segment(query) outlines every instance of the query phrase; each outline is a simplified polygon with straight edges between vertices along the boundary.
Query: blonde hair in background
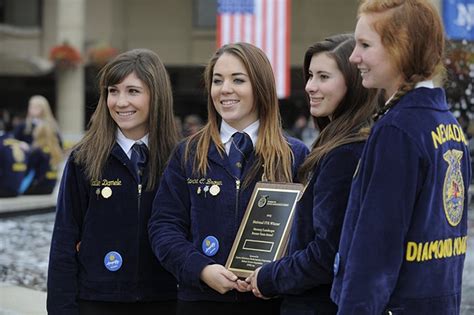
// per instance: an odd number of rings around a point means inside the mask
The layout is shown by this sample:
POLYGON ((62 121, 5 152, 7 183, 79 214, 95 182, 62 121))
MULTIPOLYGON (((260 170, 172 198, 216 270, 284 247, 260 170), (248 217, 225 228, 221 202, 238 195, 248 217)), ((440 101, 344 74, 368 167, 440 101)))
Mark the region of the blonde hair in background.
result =
POLYGON ((44 96, 40 95, 32 95, 29 100, 28 110, 28 114, 26 118, 25 127, 25 132, 29 134, 32 133, 33 126, 33 122, 34 118, 37 118, 53 127, 57 132, 59 129, 58 125, 52 113, 50 105, 48 101, 44 96), (31 106, 37 106, 40 110, 40 115, 37 117, 30 117, 29 112, 31 106))
POLYGON ((63 158, 63 154, 56 131, 49 124, 45 123, 40 123, 34 128, 33 135, 33 141, 32 146, 39 148, 46 152, 49 152, 51 157, 51 164, 55 166, 59 165, 63 158))

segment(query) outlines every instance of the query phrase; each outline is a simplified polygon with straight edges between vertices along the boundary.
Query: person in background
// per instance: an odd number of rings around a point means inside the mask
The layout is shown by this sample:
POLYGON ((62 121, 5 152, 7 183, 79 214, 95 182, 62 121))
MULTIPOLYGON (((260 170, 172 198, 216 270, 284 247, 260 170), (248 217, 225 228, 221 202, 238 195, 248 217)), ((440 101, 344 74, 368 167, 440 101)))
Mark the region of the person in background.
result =
POLYGON ((40 95, 33 95, 29 100, 28 110, 27 115, 25 121, 19 124, 14 128, 13 133, 14 137, 19 140, 27 143, 31 145, 33 141, 33 132, 36 125, 40 123, 45 123, 51 126, 55 131, 57 135, 59 143, 61 144, 61 138, 58 125, 52 113, 49 102, 44 96, 40 95))
POLYGON ((20 188, 27 171, 27 165, 30 152, 29 145, 26 143, 16 139, 9 133, 3 133, 0 137, 0 198, 11 197, 17 197, 20 193, 20 188))
POLYGON ((358 170, 354 176, 342 231, 340 246, 334 261, 334 279, 331 297, 338 306, 338 314, 460 314, 462 276, 466 252, 468 195, 471 172, 469 152, 463 131, 449 109, 443 89, 434 87, 432 79, 442 73, 445 41, 442 23, 437 10, 429 0, 365 0, 360 3, 355 34, 356 46, 349 60, 359 68, 363 86, 369 89, 381 89, 386 103, 375 117, 375 123, 362 153, 358 170))
POLYGON ((43 123, 39 123, 35 128, 33 132, 33 142, 28 162, 28 167, 27 174, 22 183, 21 193, 27 195, 50 194, 52 193, 56 184, 58 176, 58 169, 63 159, 63 153, 57 137, 56 130, 52 128, 49 124, 43 123))
POLYGON ((164 173, 161 184, 153 205, 153 211, 149 226, 149 234, 153 250, 165 268, 175 275, 179 283, 178 298, 178 314, 278 314, 280 299, 261 301, 247 291, 247 284, 224 267, 256 182, 262 179, 274 182, 292 182, 308 150, 301 141, 283 136, 274 77, 270 63, 262 50, 248 43, 237 43, 224 46, 217 50, 207 66, 204 73, 208 98, 208 122, 202 129, 179 145, 164 173))
POLYGON ((48 314, 99 314, 103 315, 134 314, 175 314, 176 281, 170 273, 163 269, 152 252, 148 238, 147 227, 153 200, 165 165, 178 140, 178 135, 173 114, 173 103, 171 85, 166 69, 157 54, 147 49, 135 49, 119 55, 102 68, 99 83, 100 97, 98 105, 91 119, 90 126, 83 138, 73 150, 66 164, 61 183, 51 246, 48 275, 47 306, 48 314))
POLYGON ((198 115, 194 114, 190 114, 185 117, 183 123, 183 133, 184 137, 187 137, 193 135, 199 131, 203 126, 203 122, 201 118, 198 115))
POLYGON ((11 115, 9 111, 5 109, 0 109, 0 136, 11 131, 12 126, 11 121, 11 115))
POLYGON ((334 256, 338 249, 341 231, 352 179, 366 139, 372 116, 375 111, 375 93, 364 88, 356 66, 350 64, 348 59, 355 46, 354 36, 350 34, 342 34, 329 37, 310 46, 305 54, 303 67, 311 113, 320 132, 320 135, 299 171, 299 180, 307 186, 298 204, 289 245, 288 255, 280 260, 265 265, 257 270, 247 279, 255 295, 259 297, 270 297, 278 295, 285 295, 280 314, 294 315, 303 314, 337 314, 337 306, 330 300, 330 293, 333 277, 332 269, 334 256))

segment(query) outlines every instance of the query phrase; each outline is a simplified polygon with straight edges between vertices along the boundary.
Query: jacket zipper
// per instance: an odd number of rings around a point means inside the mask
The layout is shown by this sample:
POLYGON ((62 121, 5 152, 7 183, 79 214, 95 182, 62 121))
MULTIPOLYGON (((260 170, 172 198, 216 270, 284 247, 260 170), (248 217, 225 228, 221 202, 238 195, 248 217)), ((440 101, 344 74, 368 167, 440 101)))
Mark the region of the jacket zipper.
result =
MULTIPOLYGON (((141 203, 142 185, 140 182, 138 185, 138 193, 137 200, 138 211, 137 213, 138 215, 137 220, 138 218, 137 240, 137 244, 140 244, 140 221, 141 203)), ((138 279, 139 270, 140 262, 140 247, 138 246, 137 260, 136 271, 136 279, 138 279)), ((136 300, 139 301, 140 299, 139 289, 137 286, 137 293, 136 300)))
MULTIPOLYGON (((234 231, 237 231, 239 227, 240 223, 238 221, 239 203, 239 199, 240 187, 241 181, 238 179, 235 180, 236 186, 236 196, 235 201, 236 199, 235 206, 235 212, 234 227, 234 231)), ((238 301, 238 295, 236 291, 237 290, 233 290, 235 295, 234 294, 235 301, 238 301)))
POLYGON ((239 205, 239 201, 240 185, 241 183, 239 179, 236 179, 235 184, 236 182, 236 195, 235 212, 235 222, 234 220, 235 225, 234 226, 235 230, 237 230, 240 224, 237 224, 238 218, 239 205))

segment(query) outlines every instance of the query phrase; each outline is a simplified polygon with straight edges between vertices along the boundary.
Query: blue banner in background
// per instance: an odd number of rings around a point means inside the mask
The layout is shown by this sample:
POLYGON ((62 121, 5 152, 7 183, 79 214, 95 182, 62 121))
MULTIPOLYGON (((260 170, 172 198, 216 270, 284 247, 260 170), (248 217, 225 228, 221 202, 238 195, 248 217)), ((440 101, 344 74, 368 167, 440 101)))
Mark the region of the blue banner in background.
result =
POLYGON ((468 40, 474 40, 474 0, 443 0, 443 20, 446 33, 449 39, 468 40))

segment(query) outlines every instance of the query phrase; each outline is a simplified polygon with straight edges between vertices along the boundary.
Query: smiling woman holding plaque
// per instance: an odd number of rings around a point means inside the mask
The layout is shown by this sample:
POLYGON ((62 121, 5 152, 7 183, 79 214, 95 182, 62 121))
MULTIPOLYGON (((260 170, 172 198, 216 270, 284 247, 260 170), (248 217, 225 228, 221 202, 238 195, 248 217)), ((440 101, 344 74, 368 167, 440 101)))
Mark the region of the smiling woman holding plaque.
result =
POLYGON ((224 267, 256 183, 263 177, 273 182, 292 182, 297 169, 309 151, 302 142, 292 138, 285 137, 281 127, 275 83, 270 63, 262 50, 248 43, 238 43, 224 46, 215 53, 205 70, 205 79, 208 95, 208 122, 199 132, 185 140, 178 146, 167 167, 153 206, 153 214, 149 224, 149 233, 152 246, 157 258, 178 280, 178 314, 274 314, 279 312, 279 299, 263 301, 246 292, 247 284, 224 267))
POLYGON ((342 225, 352 179, 367 135, 367 129, 374 106, 373 97, 370 92, 362 87, 361 80, 356 67, 350 64, 348 59, 356 42, 352 35, 337 35, 317 43, 307 50, 304 60, 304 74, 306 81, 306 91, 309 97, 310 111, 320 131, 320 135, 314 144, 311 152, 301 167, 299 173, 301 180, 307 186, 296 211, 294 223, 289 245, 289 256, 263 266, 247 279, 251 286, 255 295, 260 297, 285 296, 280 314, 336 314, 338 308, 330 299, 330 293, 333 276, 333 261, 338 247, 342 225))

